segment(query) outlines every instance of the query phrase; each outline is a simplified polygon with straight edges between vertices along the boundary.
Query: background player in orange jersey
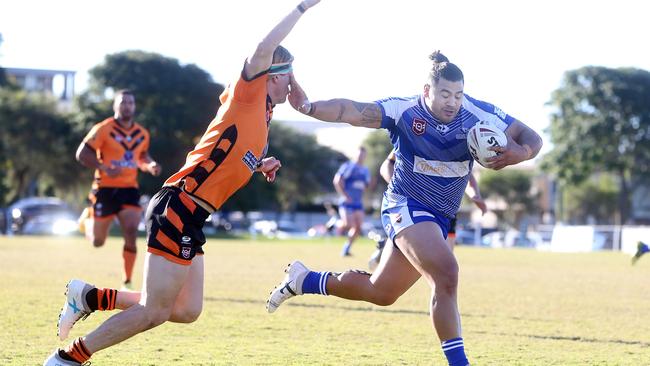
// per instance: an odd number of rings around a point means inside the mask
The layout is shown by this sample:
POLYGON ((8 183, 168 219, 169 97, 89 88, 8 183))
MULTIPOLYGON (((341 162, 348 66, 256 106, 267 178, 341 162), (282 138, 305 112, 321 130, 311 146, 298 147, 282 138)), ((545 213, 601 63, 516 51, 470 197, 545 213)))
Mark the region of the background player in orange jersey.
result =
POLYGON ((146 214, 148 252, 145 259, 144 282, 141 292, 119 291, 112 289, 100 289, 79 280, 73 280, 68 283, 67 298, 58 323, 59 338, 65 339, 75 322, 92 311, 122 309, 85 337, 79 337, 64 349, 56 349, 43 364, 48 365, 78 365, 89 359, 92 354, 168 321, 186 323, 194 322, 202 312, 204 259, 202 246, 205 242, 202 227, 208 215, 219 207, 235 192, 249 181, 254 172, 260 172, 272 183, 281 164, 273 157, 266 158, 268 132, 273 106, 286 101, 292 76, 292 55, 279 44, 288 34, 306 10, 317 4, 321 0, 304 0, 265 36, 246 60, 239 78, 224 91, 220 98, 222 105, 194 150, 188 154, 185 165, 165 182, 164 186, 151 200, 146 214))
POLYGON ((150 138, 147 130, 133 120, 136 107, 134 94, 127 89, 116 92, 113 104, 114 116, 95 125, 77 148, 76 158, 81 164, 95 170, 94 180, 89 197, 91 206, 82 213, 80 220, 81 227, 95 247, 101 247, 105 242, 113 219, 117 217, 121 227, 124 239, 123 253, 124 265, 124 288, 131 289, 131 279, 137 251, 136 245, 137 229, 141 217, 140 196, 137 180, 137 169, 142 170, 156 176, 161 173, 161 166, 151 158, 148 152, 150 138))

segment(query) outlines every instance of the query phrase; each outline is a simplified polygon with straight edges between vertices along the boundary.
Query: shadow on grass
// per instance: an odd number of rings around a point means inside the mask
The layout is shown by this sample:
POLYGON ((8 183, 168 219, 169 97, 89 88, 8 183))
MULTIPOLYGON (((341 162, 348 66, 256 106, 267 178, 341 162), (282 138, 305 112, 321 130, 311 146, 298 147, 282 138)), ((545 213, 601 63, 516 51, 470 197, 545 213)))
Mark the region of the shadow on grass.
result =
MULTIPOLYGON (((589 338, 578 336, 563 336, 510 333, 499 333, 483 331, 473 331, 473 333, 494 336, 510 336, 523 337, 544 340, 571 341, 585 343, 617 344, 622 345, 637 345, 645 347, 650 347, 650 342, 615 339, 605 339, 589 338)), ((296 303, 285 303, 284 306, 306 308, 322 309, 326 308, 357 312, 373 312, 416 315, 428 316, 430 314, 426 311, 422 311, 403 309, 368 307, 336 306, 328 306, 317 304, 312 304, 296 303)), ((220 302, 246 304, 260 305, 261 306, 265 305, 265 301, 249 299, 206 297, 203 299, 208 302, 220 302)), ((468 317, 487 318, 487 315, 478 315, 462 313, 461 317, 468 317)), ((508 317, 512 320, 532 320, 526 318, 516 317, 508 317)), ((551 321, 547 319, 540 320, 537 321, 551 321)))

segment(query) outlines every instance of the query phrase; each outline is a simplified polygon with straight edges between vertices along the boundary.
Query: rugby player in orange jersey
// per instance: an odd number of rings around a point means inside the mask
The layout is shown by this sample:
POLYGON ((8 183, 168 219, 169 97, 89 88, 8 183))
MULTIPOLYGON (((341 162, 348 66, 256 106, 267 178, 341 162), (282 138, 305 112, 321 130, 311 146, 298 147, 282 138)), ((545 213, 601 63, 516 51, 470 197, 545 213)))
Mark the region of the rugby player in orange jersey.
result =
POLYGON ((124 278, 123 288, 131 290, 131 279, 137 252, 136 242, 138 225, 141 217, 140 196, 137 180, 137 168, 156 176, 160 174, 161 166, 151 158, 148 152, 150 139, 148 131, 133 119, 136 107, 134 94, 127 89, 116 92, 113 104, 114 116, 95 125, 77 148, 76 158, 81 164, 95 170, 94 180, 89 197, 91 206, 85 210, 80 219, 84 232, 96 248, 104 245, 113 219, 117 216, 124 238, 123 254, 124 266, 124 278))
POLYGON ((204 265, 202 245, 206 241, 201 229, 208 215, 222 205, 233 193, 246 184, 254 172, 260 172, 272 183, 281 164, 273 157, 265 158, 269 124, 273 106, 286 101, 292 76, 292 55, 279 45, 306 11, 321 0, 304 0, 265 36, 246 60, 238 80, 227 88, 221 96, 222 106, 194 150, 188 154, 185 166, 165 182, 164 186, 152 199, 146 212, 148 252, 145 259, 144 280, 141 292, 120 291, 97 288, 77 279, 68 283, 67 297, 58 324, 59 337, 64 340, 76 321, 95 310, 123 309, 85 336, 77 338, 64 349, 56 349, 43 365, 78 365, 88 360, 92 354, 168 321, 186 323, 194 322, 201 313, 203 298, 204 265))

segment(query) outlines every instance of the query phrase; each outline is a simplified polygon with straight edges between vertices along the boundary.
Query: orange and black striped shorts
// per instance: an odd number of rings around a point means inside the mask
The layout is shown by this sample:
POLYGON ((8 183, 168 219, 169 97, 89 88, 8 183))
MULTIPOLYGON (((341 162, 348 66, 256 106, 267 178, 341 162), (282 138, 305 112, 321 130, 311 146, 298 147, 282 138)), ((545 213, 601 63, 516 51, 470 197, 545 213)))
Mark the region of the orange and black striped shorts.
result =
POLYGON ((147 239, 148 251, 153 254, 160 255, 173 262, 184 265, 189 265, 194 256, 204 254, 202 247, 206 240, 202 230, 204 224, 209 215, 207 211, 198 205, 184 192, 180 188, 165 186, 152 197, 146 212, 145 218, 147 233, 147 239))

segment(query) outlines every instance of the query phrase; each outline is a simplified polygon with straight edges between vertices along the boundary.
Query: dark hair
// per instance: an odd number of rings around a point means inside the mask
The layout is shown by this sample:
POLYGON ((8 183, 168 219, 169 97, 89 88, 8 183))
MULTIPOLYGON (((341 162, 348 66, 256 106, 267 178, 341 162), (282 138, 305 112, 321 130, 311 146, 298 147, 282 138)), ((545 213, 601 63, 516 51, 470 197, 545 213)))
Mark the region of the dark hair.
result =
POLYGON ((121 95, 130 95, 134 97, 135 99, 135 96, 132 90, 130 89, 120 89, 114 93, 114 98, 116 98, 121 95))
POLYGON ((442 54, 438 49, 428 56, 432 63, 432 67, 429 73, 429 80, 433 85, 438 83, 441 78, 453 82, 460 81, 464 82, 464 77, 462 72, 458 66, 450 62, 448 58, 442 54))

